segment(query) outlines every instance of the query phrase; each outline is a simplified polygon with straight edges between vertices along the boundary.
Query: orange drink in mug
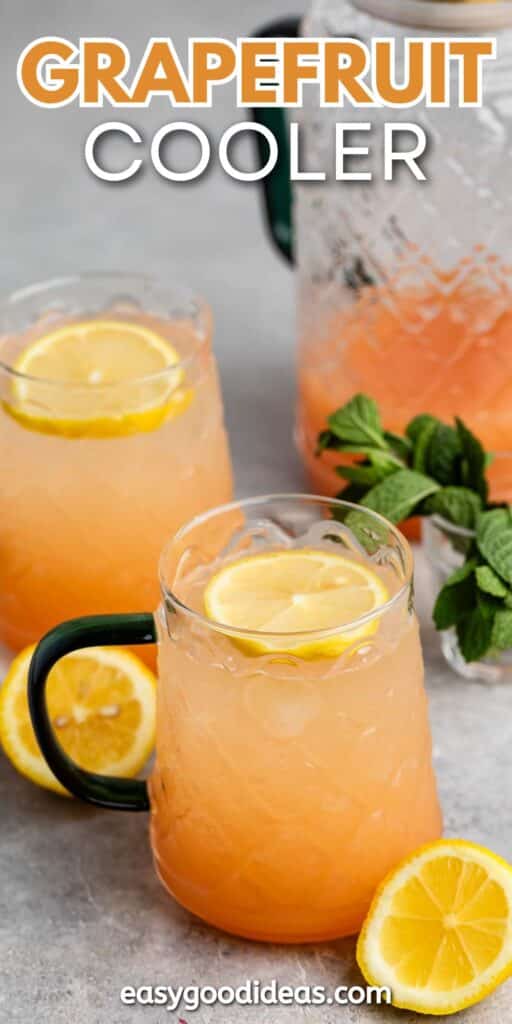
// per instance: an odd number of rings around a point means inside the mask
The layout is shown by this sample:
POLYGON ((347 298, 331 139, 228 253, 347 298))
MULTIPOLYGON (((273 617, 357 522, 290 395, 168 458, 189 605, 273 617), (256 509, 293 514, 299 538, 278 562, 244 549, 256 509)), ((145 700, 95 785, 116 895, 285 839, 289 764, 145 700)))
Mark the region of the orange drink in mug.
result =
POLYGON ((157 613, 90 617, 59 626, 40 643, 30 667, 29 694, 32 718, 40 748, 61 784, 81 798, 109 808, 151 811, 151 841, 157 870, 164 885, 181 904, 208 922, 235 934, 268 941, 307 942, 354 933, 360 928, 377 885, 393 866, 423 843, 441 835, 441 819, 431 758, 431 743, 418 626, 413 608, 411 550, 402 535, 378 515, 346 503, 305 496, 276 496, 224 506, 193 519, 170 540, 160 560, 161 603, 157 613), (156 762, 148 783, 90 774, 71 762, 58 745, 45 700, 46 676, 59 658, 76 649, 103 644, 148 643, 159 640, 156 762))
POLYGON ((166 538, 193 515, 232 496, 231 469, 215 363, 211 349, 212 319, 208 308, 185 289, 132 274, 94 274, 55 281, 18 292, 0 307, 0 641, 15 649, 35 641, 64 618, 99 611, 131 611, 141 602, 151 608, 157 600, 156 572, 159 552, 166 538))

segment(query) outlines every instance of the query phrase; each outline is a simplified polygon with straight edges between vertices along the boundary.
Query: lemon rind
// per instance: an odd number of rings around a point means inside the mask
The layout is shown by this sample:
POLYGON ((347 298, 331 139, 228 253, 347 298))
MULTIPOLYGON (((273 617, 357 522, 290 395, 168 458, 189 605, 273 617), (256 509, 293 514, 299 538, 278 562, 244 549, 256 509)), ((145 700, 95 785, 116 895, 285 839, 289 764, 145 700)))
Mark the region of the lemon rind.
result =
POLYGON ((475 843, 459 839, 441 839, 421 847, 388 874, 377 890, 357 942, 356 957, 360 969, 368 985, 387 986, 392 990, 392 1005, 400 1009, 406 1009, 423 1015, 446 1016, 457 1013, 482 1001, 512 975, 512 866, 500 856, 475 843), (502 950, 494 962, 479 975, 477 979, 460 989, 456 998, 453 991, 444 996, 438 992, 429 997, 428 993, 422 997, 419 989, 394 980, 392 968, 381 955, 378 946, 378 930, 389 912, 394 896, 415 873, 414 868, 431 859, 428 855, 437 853, 441 856, 454 855, 473 863, 477 862, 489 872, 491 878, 501 884, 508 900, 510 913, 502 950), (491 875, 490 866, 494 869, 491 875))
MULTIPOLYGON (((347 631, 345 627, 339 627, 344 635, 337 635, 334 626, 332 635, 324 639, 310 641, 290 646, 281 646, 277 640, 273 642, 235 636, 229 633, 230 640, 240 650, 250 656, 286 655, 306 660, 311 660, 319 658, 332 659, 339 657, 351 647, 372 637, 378 629, 380 620, 377 616, 360 627, 347 631)), ((331 562, 335 559, 349 563, 352 568, 356 567, 371 582, 374 593, 379 596, 375 606, 375 612, 389 600, 390 595, 388 589, 378 575, 365 566, 352 562, 340 554, 312 548, 295 548, 290 550, 269 551, 262 554, 250 555, 231 564, 238 568, 256 560, 272 560, 290 557, 313 555, 317 558, 322 556, 326 562, 331 562)), ((231 626, 226 622, 222 623, 217 602, 212 596, 221 577, 228 573, 231 566, 227 565, 211 578, 206 587, 203 595, 204 609, 208 618, 226 626, 231 626)))
MULTIPOLYGON (((19 735, 18 720, 13 710, 13 703, 25 687, 25 681, 31 658, 35 649, 35 645, 24 650, 13 660, 0 690, 0 744, 9 760, 20 774, 41 787, 67 797, 71 795, 55 777, 42 757, 38 757, 24 746, 19 735)), ((94 661, 120 668, 134 684, 134 697, 140 696, 142 684, 146 688, 146 694, 152 693, 154 699, 156 688, 156 677, 134 654, 121 648, 93 648, 73 653, 77 656, 88 658, 94 661)), ((135 777, 148 761, 154 746, 156 726, 156 708, 154 700, 144 702, 144 714, 141 726, 136 735, 136 740, 126 755, 111 765, 111 774, 135 777)))
MULTIPOLYGON (((194 388, 183 386, 184 376, 179 354, 173 346, 151 329, 140 324, 114 320, 91 320, 64 325, 35 340, 22 354, 13 366, 15 377, 12 383, 12 400, 4 399, 2 403, 5 412, 23 427, 37 433, 73 439, 107 439, 152 432, 158 429, 167 421, 185 412, 194 398, 194 388), (117 415, 95 416, 78 418, 70 417, 46 416, 33 413, 26 408, 30 401, 31 367, 36 357, 58 345, 60 339, 67 337, 74 327, 77 331, 88 328, 92 323, 96 331, 119 330, 120 325, 127 332, 146 339, 153 350, 161 353, 165 358, 161 371, 174 370, 176 377, 172 393, 166 400, 152 404, 147 404, 134 411, 117 415)), ((42 378, 41 384, 51 386, 53 381, 42 378)), ((70 386, 81 387, 80 382, 72 382, 70 386)), ((63 383, 55 380, 55 387, 63 383)), ((119 386, 126 384, 130 382, 120 382, 119 386)), ((33 381, 38 382, 38 374, 33 381)))
MULTIPOLYGON (((31 376, 30 365, 36 354, 40 354, 52 348, 63 338, 67 337, 74 328, 76 333, 89 330, 93 324, 95 332, 103 331, 116 330, 121 326, 126 333, 143 337, 149 341, 152 349, 158 351, 166 356, 172 355, 171 361, 167 360, 162 369, 180 366, 180 358, 176 349, 156 332, 143 324, 123 319, 98 319, 92 318, 81 321, 72 321, 46 333, 33 341, 21 354, 14 364, 13 368, 16 373, 27 377, 31 376)), ((19 380, 19 385, 25 385, 27 381, 19 380)))
POLYGON ((5 412, 25 429, 41 434, 75 440, 87 439, 98 440, 113 439, 157 431, 165 423, 183 414, 190 406, 194 397, 194 389, 188 388, 174 392, 170 401, 162 405, 145 407, 139 411, 119 416, 75 419, 67 418, 33 416, 5 400, 1 403, 5 412))

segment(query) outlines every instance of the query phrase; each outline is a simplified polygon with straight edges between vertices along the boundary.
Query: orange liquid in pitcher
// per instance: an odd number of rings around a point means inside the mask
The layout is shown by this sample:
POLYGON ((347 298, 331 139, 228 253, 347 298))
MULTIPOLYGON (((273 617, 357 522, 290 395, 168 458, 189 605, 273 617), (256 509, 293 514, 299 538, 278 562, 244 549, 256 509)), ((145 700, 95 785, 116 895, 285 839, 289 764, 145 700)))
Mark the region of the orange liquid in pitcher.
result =
POLYGON ((458 414, 497 457, 489 471, 493 499, 512 501, 512 432, 512 282, 508 268, 500 267, 490 254, 484 284, 477 269, 464 273, 464 260, 452 274, 439 275, 431 287, 402 288, 398 279, 393 289, 366 288, 355 306, 319 324, 317 335, 303 337, 299 382, 298 443, 316 491, 333 494, 340 490, 340 480, 332 470, 341 458, 333 453, 325 453, 320 460, 314 457, 317 434, 326 427, 327 417, 355 393, 363 391, 377 400, 385 428, 401 432, 411 418, 421 412, 429 412, 450 423, 458 414))
MULTIPOLYGON (((247 655, 227 637, 175 614, 170 640, 164 624, 160 658, 156 766, 151 780, 152 842, 158 872, 165 885, 181 904, 208 922, 227 931, 258 940, 296 942, 322 940, 354 933, 360 928, 377 885, 392 867, 421 844, 441 835, 441 819, 431 761, 431 743, 417 621, 408 607, 407 594, 394 610, 385 614, 365 650, 347 652, 337 659, 317 657, 307 661, 287 656, 247 655)), ((204 582, 178 591, 189 606, 200 609, 204 582)))

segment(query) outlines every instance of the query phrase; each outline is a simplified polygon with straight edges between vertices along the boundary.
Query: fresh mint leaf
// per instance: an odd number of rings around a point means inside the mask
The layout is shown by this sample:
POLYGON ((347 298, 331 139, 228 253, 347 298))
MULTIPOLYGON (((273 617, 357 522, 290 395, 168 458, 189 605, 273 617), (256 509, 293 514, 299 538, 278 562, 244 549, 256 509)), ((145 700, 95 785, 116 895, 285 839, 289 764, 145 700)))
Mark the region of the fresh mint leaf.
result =
POLYGON ((356 445, 370 446, 385 450, 386 445, 381 424, 377 402, 363 394, 356 394, 347 404, 340 408, 328 418, 328 428, 341 442, 356 445))
POLYGON ((504 583, 489 565, 481 565, 476 568, 475 572, 478 588, 485 593, 497 598, 502 598, 506 597, 508 593, 508 589, 504 583))
POLYGON ((394 466, 394 470, 403 468, 403 462, 389 449, 378 449, 374 447, 338 442, 337 449, 340 453, 364 456, 375 465, 379 457, 394 466))
POLYGON ((461 466, 461 483, 465 486, 479 494, 485 504, 488 498, 488 486, 485 473, 486 469, 486 453, 480 442, 460 419, 456 418, 457 431, 460 443, 462 459, 461 466))
POLYGON ((512 516, 510 507, 506 505, 486 509, 481 515, 479 523, 479 534, 484 529, 492 529, 500 532, 508 528, 512 523, 512 516))
POLYGON ((491 643, 493 647, 504 650, 512 648, 512 610, 508 609, 501 609, 497 611, 494 621, 491 643))
POLYGON ((363 508, 351 510, 343 516, 342 521, 346 527, 350 529, 368 554, 373 555, 381 548, 389 543, 389 529, 385 523, 377 521, 370 521, 367 513, 366 513, 363 508))
POLYGON ((512 581, 512 523, 509 508, 500 508, 485 512, 480 515, 477 527, 477 545, 482 555, 494 571, 510 585, 512 581))
POLYGON ((444 584, 445 587, 451 587, 465 580, 470 577, 476 569, 477 563, 475 559, 470 559, 461 566, 453 571, 444 584))
POLYGON ((482 507, 482 502, 480 496, 467 488, 454 486, 448 486, 439 490, 425 501, 422 511, 428 515, 437 515, 455 525, 468 529, 474 529, 482 507))
POLYGON ((377 451, 382 451, 382 449, 378 449, 373 446, 338 441, 338 450, 343 453, 359 455, 363 455, 368 457, 377 451))
POLYGON ((377 462, 366 464, 341 465, 336 468, 336 473, 341 477, 366 488, 368 490, 381 481, 387 476, 396 471, 396 466, 390 462, 384 461, 380 464, 377 462))
POLYGON ((394 472, 398 469, 405 468, 399 458, 390 450, 384 451, 374 449, 368 451, 368 459, 374 466, 378 467, 387 474, 394 472))
POLYGON ((426 498, 438 489, 438 483, 427 477, 410 469, 401 469, 391 475, 371 489, 361 502, 367 507, 379 513, 392 522, 398 523, 408 518, 416 507, 426 498))
POLYGON ((480 660, 487 654, 491 645, 494 628, 494 617, 486 614, 482 611, 481 607, 477 606, 465 616, 456 623, 457 636, 460 650, 465 661, 471 662, 480 660))
POLYGON ((474 579, 471 574, 454 581, 448 580, 440 591, 434 606, 433 615, 434 622, 438 630, 444 630, 455 626, 475 608, 476 603, 474 579))
POLYGON ((461 443, 457 431, 452 427, 440 422, 433 433, 426 456, 426 472, 443 486, 456 485, 460 483, 459 475, 460 471, 461 443))
POLYGON ((477 590, 477 604, 484 616, 490 618, 494 619, 498 610, 500 610, 502 606, 502 602, 497 598, 477 590))
POLYGON ((414 445, 412 465, 415 470, 422 473, 427 473, 429 450, 438 427, 437 421, 433 419, 429 419, 425 424, 417 436, 414 445))
POLYGON ((349 481, 369 489, 382 479, 377 468, 371 465, 340 465, 335 468, 337 475, 349 481))
POLYGON ((507 593, 504 598, 503 602, 505 607, 512 610, 512 591, 508 590, 507 593))
POLYGON ((387 443, 397 457, 406 465, 407 465, 413 450, 413 446, 411 441, 408 437, 397 434, 391 431, 384 431, 384 436, 387 443))
POLYGON ((441 422, 430 414, 423 413, 418 415, 412 419, 406 428, 405 434, 412 442, 415 446, 420 435, 429 423, 436 424, 441 422))

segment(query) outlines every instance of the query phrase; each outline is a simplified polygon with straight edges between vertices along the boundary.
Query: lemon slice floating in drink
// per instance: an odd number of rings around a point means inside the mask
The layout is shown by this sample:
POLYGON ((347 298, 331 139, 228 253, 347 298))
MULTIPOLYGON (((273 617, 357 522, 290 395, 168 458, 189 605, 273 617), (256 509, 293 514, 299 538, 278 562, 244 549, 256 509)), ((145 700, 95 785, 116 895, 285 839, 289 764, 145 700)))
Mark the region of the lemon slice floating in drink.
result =
MULTIPOLYGON (((50 719, 59 743, 72 760, 84 769, 101 774, 134 777, 147 761, 154 747, 156 708, 156 681, 154 675, 135 655, 121 649, 110 648, 92 648, 66 656, 51 671, 48 681, 47 696, 50 719)), ((5 752, 18 771, 40 786, 65 795, 66 791, 56 779, 40 753, 30 719, 27 694, 27 678, 34 647, 29 647, 15 659, 0 690, 0 742, 5 752)))
POLYGON ((450 1015, 480 1001, 512 973, 512 866, 486 849, 466 841, 449 839, 436 842, 420 849, 387 878, 377 893, 358 941, 357 960, 366 980, 372 985, 387 986, 391 989, 394 1005, 424 1014, 450 1015))
POLYGON ((211 579, 204 593, 204 608, 208 617, 227 627, 267 634, 261 639, 233 637, 238 646, 251 654, 286 653, 305 658, 336 657, 353 644, 371 637, 378 628, 378 615, 362 622, 353 628, 342 630, 364 616, 369 616, 386 603, 390 595, 383 581, 368 565, 350 558, 322 550, 294 549, 251 556, 227 565, 211 579), (305 639, 304 633, 337 629, 341 631, 325 637, 305 639))
POLYGON ((108 438, 155 430, 166 420, 183 412, 193 397, 192 389, 186 386, 178 352, 168 341, 147 326, 129 321, 92 319, 65 325, 39 338, 26 348, 13 367, 15 374, 10 396, 4 403, 7 412, 28 429, 69 438, 108 438))

